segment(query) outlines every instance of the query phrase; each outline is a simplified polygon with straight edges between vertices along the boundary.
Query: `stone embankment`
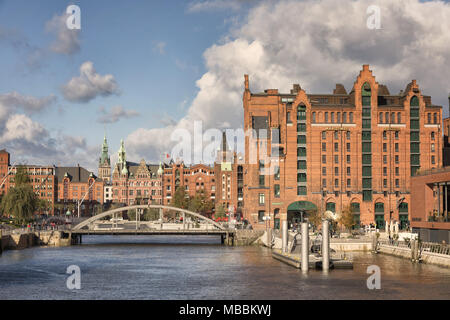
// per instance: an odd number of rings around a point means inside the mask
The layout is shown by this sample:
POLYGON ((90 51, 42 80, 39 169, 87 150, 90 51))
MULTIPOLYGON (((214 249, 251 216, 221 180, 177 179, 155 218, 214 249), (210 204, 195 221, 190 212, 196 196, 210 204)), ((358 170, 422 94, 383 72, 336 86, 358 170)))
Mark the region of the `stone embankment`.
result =
POLYGON ((19 233, 13 232, 0 232, 0 253, 5 250, 16 250, 28 248, 34 246, 65 246, 70 245, 70 238, 67 238, 67 234, 66 234, 61 231, 50 230, 48 231, 23 231, 19 233))
POLYGON ((234 245, 237 246, 257 245, 261 244, 259 242, 259 238, 263 235, 264 231, 257 230, 239 229, 235 231, 234 236, 234 245))

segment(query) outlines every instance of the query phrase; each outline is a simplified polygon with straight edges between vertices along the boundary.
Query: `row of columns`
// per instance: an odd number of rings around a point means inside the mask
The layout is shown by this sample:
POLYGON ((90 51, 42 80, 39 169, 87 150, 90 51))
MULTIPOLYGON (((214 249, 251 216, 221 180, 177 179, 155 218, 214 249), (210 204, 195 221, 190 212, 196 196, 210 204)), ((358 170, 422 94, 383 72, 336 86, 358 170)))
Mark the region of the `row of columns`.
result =
POLYGON ((448 220, 448 186, 447 182, 443 183, 439 183, 435 184, 435 187, 437 187, 438 208, 438 210, 437 208, 438 216, 441 216, 441 186, 443 189, 442 202, 443 212, 445 216, 446 220, 448 220))

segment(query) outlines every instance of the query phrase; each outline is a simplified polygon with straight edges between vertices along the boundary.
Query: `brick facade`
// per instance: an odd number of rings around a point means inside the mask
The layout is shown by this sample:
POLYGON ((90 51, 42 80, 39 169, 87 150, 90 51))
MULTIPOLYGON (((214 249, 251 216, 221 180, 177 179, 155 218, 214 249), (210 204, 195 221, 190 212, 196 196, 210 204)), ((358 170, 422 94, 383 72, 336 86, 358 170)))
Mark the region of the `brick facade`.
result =
POLYGON ((302 211, 314 210, 340 212, 347 206, 353 206, 356 220, 363 224, 375 223, 381 228, 391 219, 403 221, 403 225, 407 225, 411 188, 411 176, 417 170, 424 170, 442 166, 442 133, 441 129, 442 107, 431 104, 431 97, 423 95, 415 79, 396 95, 391 95, 387 87, 377 82, 368 65, 364 65, 349 94, 342 85, 337 85, 332 94, 308 94, 296 84, 289 94, 283 94, 274 89, 269 89, 261 93, 250 93, 248 76, 245 76, 245 90, 243 96, 244 118, 244 130, 255 129, 258 133, 246 136, 245 145, 244 194, 244 216, 257 228, 264 228, 263 216, 270 216, 270 226, 279 227, 280 221, 300 217, 302 211), (259 128, 268 130, 267 139, 259 135, 259 128), (257 155, 267 142, 267 154, 257 155), (279 152, 279 157, 273 157, 275 150, 279 152))

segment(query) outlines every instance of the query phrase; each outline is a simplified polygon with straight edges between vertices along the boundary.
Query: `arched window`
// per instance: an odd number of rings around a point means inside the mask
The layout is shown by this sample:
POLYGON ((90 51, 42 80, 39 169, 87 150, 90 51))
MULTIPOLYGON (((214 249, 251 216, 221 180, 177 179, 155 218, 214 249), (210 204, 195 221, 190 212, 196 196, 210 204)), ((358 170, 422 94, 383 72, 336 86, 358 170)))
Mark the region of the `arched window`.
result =
POLYGON ((375 212, 378 213, 384 213, 384 203, 380 202, 376 202, 378 203, 375 203, 375 212))
POLYGON ((401 118, 401 114, 399 111, 397 114, 397 123, 399 123, 400 124, 402 119, 401 118))
POLYGON ((428 113, 427 116, 428 123, 431 124, 431 113, 428 113))
POLYGON ((388 124, 389 122, 389 114, 387 111, 385 114, 385 123, 388 124))
POLYGON ((331 112, 331 123, 334 123, 335 121, 334 116, 334 112, 331 112))
POLYGON ((410 106, 417 107, 419 106, 419 100, 417 96, 413 96, 410 101, 410 106))
POLYGON ((395 113, 391 113, 391 123, 395 123, 395 113))
POLYGON ((353 123, 353 112, 350 112, 349 115, 349 122, 352 123, 353 123))
POLYGON ((315 123, 316 121, 316 112, 313 112, 312 115, 312 122, 315 123))
POLYGON ((431 140, 435 140, 435 132, 431 132, 431 140))
POLYGON ((379 114, 379 123, 383 123, 383 114, 381 111, 379 114))
POLYGON ((341 113, 339 112, 337 112, 337 123, 341 123, 341 113))
POLYGON ((366 82, 366 83, 363 84, 362 89, 362 106, 371 106, 371 89, 370 84, 366 82))
POLYGON ((437 113, 434 113, 433 116, 433 120, 434 124, 437 124, 438 120, 437 122, 437 113))
POLYGON ((325 112, 325 123, 328 123, 328 112, 325 112))
POLYGON ((346 123, 347 121, 347 113, 345 112, 343 112, 342 118, 344 119, 342 119, 343 121, 341 122, 346 123))

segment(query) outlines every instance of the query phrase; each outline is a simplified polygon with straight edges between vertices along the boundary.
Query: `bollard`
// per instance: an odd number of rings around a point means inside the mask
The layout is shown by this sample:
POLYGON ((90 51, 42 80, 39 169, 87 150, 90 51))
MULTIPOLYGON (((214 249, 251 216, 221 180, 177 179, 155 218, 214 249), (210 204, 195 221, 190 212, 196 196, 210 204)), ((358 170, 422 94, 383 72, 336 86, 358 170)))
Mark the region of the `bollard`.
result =
POLYGON ((267 231, 267 245, 270 249, 272 246, 272 228, 268 228, 267 231))
POLYGON ((375 232, 372 237, 372 252, 376 253, 377 251, 377 238, 375 232))
POLYGON ((329 243, 329 222, 326 220, 323 221, 322 230, 322 270, 324 271, 328 271, 329 269, 329 248, 330 250, 329 243))
POLYGON ((282 251, 283 253, 287 253, 288 249, 288 224, 287 220, 284 220, 282 223, 282 251))
POLYGON ((309 266, 309 234, 308 223, 303 222, 301 225, 301 269, 304 273, 308 272, 309 266))

